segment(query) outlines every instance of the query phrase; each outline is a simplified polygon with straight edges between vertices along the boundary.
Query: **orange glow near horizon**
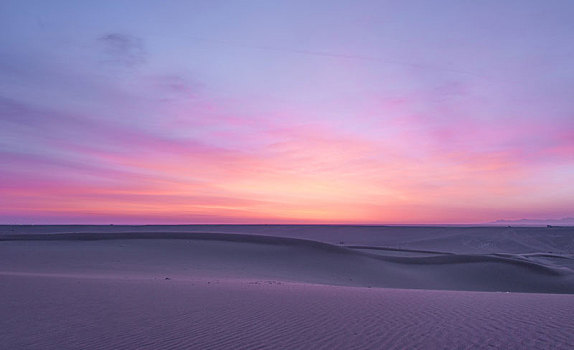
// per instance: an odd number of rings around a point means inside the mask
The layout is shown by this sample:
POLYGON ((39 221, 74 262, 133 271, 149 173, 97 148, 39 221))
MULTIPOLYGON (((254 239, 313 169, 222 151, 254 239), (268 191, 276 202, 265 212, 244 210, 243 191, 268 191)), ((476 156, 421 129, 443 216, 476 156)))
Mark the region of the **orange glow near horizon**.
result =
MULTIPOLYGON (((150 146, 144 156, 135 157, 130 154, 100 154, 96 157, 115 171, 111 173, 99 167, 86 166, 65 174, 48 172, 40 179, 31 175, 12 179, 11 186, 3 190, 3 199, 10 198, 10 206, 4 209, 4 216, 18 218, 25 214, 39 217, 35 222, 55 222, 78 221, 90 223, 341 223, 349 224, 421 223, 478 223, 495 220, 498 212, 511 217, 544 199, 544 194, 526 190, 527 183, 520 182, 532 169, 514 160, 513 154, 501 153, 478 155, 439 152, 421 159, 400 154, 402 148, 384 149, 387 161, 376 157, 380 149, 380 143, 360 141, 334 134, 326 135, 326 128, 302 135, 287 134, 291 140, 272 145, 264 154, 216 150, 172 149, 166 151, 150 146)), ((549 213, 556 209, 553 202, 545 202, 549 213)), ((34 168, 34 163, 23 164, 22 168, 34 168)))
POLYGON ((557 3, 466 2, 452 6, 446 2, 428 5, 397 1, 349 1, 327 6, 321 2, 284 1, 264 6, 258 2, 183 2, 168 5, 152 2, 64 3, 15 1, 2 6, 1 30, 11 35, 0 36, 0 223, 150 223, 287 223, 372 224, 481 223, 504 219, 574 217, 574 131, 572 75, 574 68, 571 16, 557 3))

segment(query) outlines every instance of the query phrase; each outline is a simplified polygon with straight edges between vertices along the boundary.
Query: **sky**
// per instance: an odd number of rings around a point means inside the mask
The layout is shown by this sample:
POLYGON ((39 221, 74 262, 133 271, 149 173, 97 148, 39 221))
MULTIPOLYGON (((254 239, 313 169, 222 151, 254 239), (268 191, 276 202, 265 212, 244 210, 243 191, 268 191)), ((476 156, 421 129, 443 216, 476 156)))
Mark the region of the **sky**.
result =
POLYGON ((397 1, 249 0, 161 1, 53 1, 5 0, 0 3, 0 224, 110 223, 123 224, 268 223, 395 224, 481 223, 502 219, 539 218, 555 219, 574 215, 574 4, 570 0, 397 1))

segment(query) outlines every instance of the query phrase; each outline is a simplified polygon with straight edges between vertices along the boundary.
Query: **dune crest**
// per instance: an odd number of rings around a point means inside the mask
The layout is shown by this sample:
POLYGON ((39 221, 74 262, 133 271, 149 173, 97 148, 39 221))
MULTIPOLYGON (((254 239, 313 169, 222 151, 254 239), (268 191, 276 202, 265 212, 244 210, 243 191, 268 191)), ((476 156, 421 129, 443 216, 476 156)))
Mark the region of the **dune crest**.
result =
POLYGON ((401 249, 392 249, 392 254, 385 254, 385 249, 377 246, 348 247, 298 238, 230 233, 195 232, 124 232, 120 233, 81 233, 22 235, 4 235, 0 238, 1 272, 26 272, 67 273, 82 268, 84 273, 135 274, 151 276, 169 275, 188 280, 198 276, 252 279, 271 279, 284 281, 346 286, 479 291, 497 291, 574 294, 574 274, 569 267, 541 263, 520 255, 504 254, 463 254, 405 249, 406 256, 401 256, 401 249), (35 256, 25 255, 32 250, 35 256))

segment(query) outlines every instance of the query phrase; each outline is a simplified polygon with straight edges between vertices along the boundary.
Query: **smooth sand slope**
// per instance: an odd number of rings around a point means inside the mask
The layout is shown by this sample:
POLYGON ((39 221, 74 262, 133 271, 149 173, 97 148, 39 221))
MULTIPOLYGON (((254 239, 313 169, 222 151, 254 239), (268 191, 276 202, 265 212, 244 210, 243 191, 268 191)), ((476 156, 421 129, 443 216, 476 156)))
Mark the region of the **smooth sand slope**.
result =
POLYGON ((3 300, 0 304, 0 338, 5 349, 305 349, 570 349, 574 346, 573 299, 569 295, 432 291, 339 287, 319 285, 261 282, 203 280, 191 281, 170 280, 41 276, 2 276, 0 290, 3 300))
POLYGON ((574 347, 574 274, 572 270, 573 230, 536 228, 511 231, 504 228, 461 228, 393 228, 393 233, 387 228, 320 226, 220 226, 186 227, 190 232, 179 232, 173 227, 148 227, 132 233, 133 227, 91 227, 88 233, 86 227, 33 227, 29 230, 4 226, 0 230, 0 341, 11 349, 133 349, 339 348, 343 349, 416 348, 549 348, 566 349, 574 347), (306 231, 309 239, 300 239, 306 231))

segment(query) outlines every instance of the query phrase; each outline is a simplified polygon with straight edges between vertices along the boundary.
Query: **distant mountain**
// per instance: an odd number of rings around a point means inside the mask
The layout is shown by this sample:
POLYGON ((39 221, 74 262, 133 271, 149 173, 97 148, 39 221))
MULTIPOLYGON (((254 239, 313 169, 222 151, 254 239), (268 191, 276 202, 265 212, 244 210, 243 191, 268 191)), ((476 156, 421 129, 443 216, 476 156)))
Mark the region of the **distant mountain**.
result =
POLYGON ((537 226, 542 225, 542 226, 546 225, 565 226, 574 226, 574 217, 565 217, 567 218, 555 219, 530 219, 508 220, 502 219, 487 223, 491 225, 521 225, 525 226, 530 225, 537 226))

